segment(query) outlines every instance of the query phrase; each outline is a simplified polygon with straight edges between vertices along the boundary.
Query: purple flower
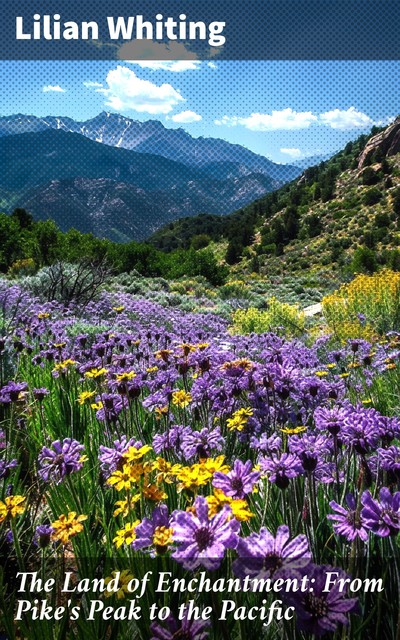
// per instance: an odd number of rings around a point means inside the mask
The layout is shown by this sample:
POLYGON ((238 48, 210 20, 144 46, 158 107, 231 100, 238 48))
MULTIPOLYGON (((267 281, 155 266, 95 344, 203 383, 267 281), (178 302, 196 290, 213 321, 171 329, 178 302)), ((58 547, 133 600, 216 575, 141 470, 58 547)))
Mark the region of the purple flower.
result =
POLYGON ((237 499, 241 499, 245 498, 245 495, 252 492, 255 484, 260 480, 260 473, 257 471, 253 471, 253 463, 249 460, 245 463, 244 463, 237 459, 234 462, 233 469, 226 474, 221 472, 215 472, 213 479, 213 486, 223 491, 225 495, 237 499))
POLYGON ((170 615, 165 621, 165 626, 163 626, 157 622, 152 623, 150 626, 150 630, 152 635, 150 640, 207 640, 208 636, 207 628, 212 623, 208 620, 187 620, 186 616, 182 621, 176 621, 174 616, 170 615))
POLYGON ((225 505, 221 511, 210 519, 208 517, 208 504, 204 496, 197 496, 194 505, 196 514, 176 510, 172 515, 171 525, 174 531, 173 538, 179 545, 172 557, 187 569, 194 569, 201 565, 210 570, 217 569, 221 563, 227 548, 235 548, 238 541, 237 533, 240 527, 239 521, 231 517, 231 508, 225 505))
POLYGON ((28 390, 28 385, 26 382, 18 383, 11 380, 8 384, 1 388, 0 393, 0 402, 7 404, 14 402, 17 402, 20 398, 20 394, 28 390))
POLYGON ((364 525, 364 521, 360 513, 357 513, 357 505, 354 495, 348 494, 346 497, 347 509, 332 500, 329 504, 335 513, 327 515, 327 518, 335 522, 333 528, 336 533, 345 537, 348 541, 352 541, 358 537, 364 542, 368 540, 368 533, 367 529, 364 525))
POLYGON ((96 417, 99 421, 112 422, 116 422, 118 417, 121 412, 127 405, 126 399, 117 394, 103 394, 95 400, 101 402, 102 408, 96 411, 96 417))
POLYGON ((62 441, 58 440, 53 442, 51 448, 43 447, 39 455, 38 461, 40 466, 38 474, 45 482, 49 482, 53 481, 60 483, 64 477, 81 469, 83 465, 81 458, 84 446, 74 439, 67 438, 62 441))
POLYGON ((286 489, 289 484, 289 480, 303 473, 303 467, 298 457, 292 454, 283 453, 280 458, 277 456, 273 456, 270 458, 264 457, 260 458, 260 465, 262 472, 268 475, 270 482, 274 483, 281 489, 286 489))
POLYGON ((301 437, 297 436, 292 436, 289 440, 289 446, 290 452, 296 454, 300 459, 303 467, 306 472, 313 472, 322 460, 321 456, 329 453, 331 447, 327 436, 321 435, 310 435, 306 434, 301 437))
POLYGON ((266 433, 262 433, 259 439, 254 436, 251 438, 250 443, 251 448, 268 454, 277 454, 281 451, 282 447, 282 438, 275 434, 268 437, 266 433))
POLYGON ((347 417, 348 413, 344 408, 337 407, 330 409, 322 407, 318 407, 314 412, 314 420, 317 429, 327 431, 332 435, 337 435, 342 428, 346 417, 347 417))
POLYGON ((170 537, 169 530, 170 530, 169 523, 168 507, 162 504, 154 509, 151 518, 144 518, 142 522, 135 528, 136 538, 132 544, 132 548, 136 550, 147 548, 155 545, 157 553, 163 553, 167 550, 167 546, 163 545, 157 545, 157 537, 167 539, 170 537), (167 535, 162 536, 163 533, 167 535), (162 534, 158 536, 157 534, 162 534))
POLYGON ((208 458, 213 450, 220 452, 222 449, 225 441, 220 432, 219 428, 212 429, 204 428, 200 431, 195 431, 187 430, 184 434, 182 438, 181 450, 186 458, 190 458, 197 455, 200 458, 208 458))
POLYGON ((50 544, 51 540, 51 536, 54 530, 50 525, 40 525, 36 527, 34 538, 34 544, 38 547, 42 549, 46 547, 50 544))
POLYGON ((368 452, 372 448, 377 446, 380 436, 379 432, 376 411, 361 409, 349 412, 345 420, 345 423, 341 434, 343 442, 349 446, 353 446, 356 451, 362 455, 368 452))
POLYGON ((378 448, 377 452, 379 455, 380 461, 380 465, 383 470, 388 471, 394 472, 399 478, 400 474, 400 447, 392 445, 386 449, 382 448, 378 448))
POLYGON ((50 391, 46 388, 35 388, 32 390, 34 398, 39 402, 43 400, 45 396, 49 395, 50 391))
POLYGON ((108 478, 119 466, 123 459, 123 455, 131 446, 139 449, 142 445, 141 441, 136 441, 132 438, 127 440, 126 436, 122 436, 120 440, 115 440, 113 449, 102 445, 99 448, 100 451, 99 460, 101 464, 101 469, 104 475, 108 478))
POLYGON ((348 625, 347 613, 359 613, 359 607, 357 598, 348 598, 346 591, 341 589, 340 579, 350 578, 343 570, 324 565, 318 566, 313 565, 308 571, 309 585, 308 590, 291 593, 286 596, 287 601, 295 607, 297 626, 299 630, 313 634, 318 637, 330 632, 334 632, 339 624, 348 625), (331 572, 334 576, 328 576, 331 572), (328 583, 329 588, 325 588, 328 583), (335 580, 334 584, 330 583, 335 580))
POLYGON ((180 425, 173 425, 169 430, 161 434, 155 434, 153 440, 153 448, 155 453, 159 454, 164 451, 174 450, 172 451, 177 452, 181 451, 182 442, 187 435, 192 433, 191 428, 180 425))
POLYGON ((379 497, 379 501, 373 499, 369 491, 365 491, 362 495, 361 500, 363 507, 361 514, 365 524, 365 527, 380 537, 385 537, 398 534, 400 527, 400 492, 396 492, 393 496, 390 492, 388 488, 384 487, 380 490, 379 497))
POLYGON ((15 459, 14 459, 9 462, 5 460, 0 460, 0 479, 8 477, 10 469, 15 468, 18 464, 17 460, 15 459))
POLYGON ((259 579, 291 577, 297 576, 310 564, 311 556, 306 535, 300 535, 290 540, 289 526, 283 525, 278 527, 275 538, 265 527, 261 528, 259 533, 252 533, 247 538, 239 539, 237 550, 239 557, 233 562, 233 572, 241 578, 248 576, 259 579))

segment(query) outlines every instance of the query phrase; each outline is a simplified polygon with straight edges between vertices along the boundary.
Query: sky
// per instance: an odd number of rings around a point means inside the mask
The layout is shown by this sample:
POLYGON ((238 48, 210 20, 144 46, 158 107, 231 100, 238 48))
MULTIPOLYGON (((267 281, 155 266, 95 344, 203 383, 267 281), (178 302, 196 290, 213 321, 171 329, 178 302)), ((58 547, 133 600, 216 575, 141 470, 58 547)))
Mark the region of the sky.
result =
POLYGON ((399 61, 232 61, 216 59, 212 61, 189 60, 154 62, 100 61, 0 61, 0 117, 20 113, 41 116, 67 116, 81 121, 92 118, 103 110, 121 114, 140 121, 156 119, 171 128, 181 127, 193 136, 218 137, 244 146, 279 163, 288 163, 310 156, 333 153, 363 133, 368 133, 373 125, 384 126, 400 113, 399 61))

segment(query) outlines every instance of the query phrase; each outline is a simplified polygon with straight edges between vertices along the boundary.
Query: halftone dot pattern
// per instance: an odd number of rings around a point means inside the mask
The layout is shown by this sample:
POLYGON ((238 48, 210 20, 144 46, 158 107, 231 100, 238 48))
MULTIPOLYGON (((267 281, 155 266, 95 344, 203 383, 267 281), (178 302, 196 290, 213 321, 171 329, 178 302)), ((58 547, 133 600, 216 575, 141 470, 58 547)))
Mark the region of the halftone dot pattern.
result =
MULTIPOLYGON (((220 59, 242 60, 347 59, 399 59, 400 8, 397 0, 336 0, 332 2, 324 0, 247 0, 245 7, 240 1, 216 0, 212 3, 192 1, 185 4, 186 22, 204 22, 205 37, 191 40, 190 45, 200 58, 207 59, 210 55, 210 46, 216 48, 220 59), (212 23, 226 23, 223 29, 224 43, 214 45, 212 23)), ((63 22, 76 21, 79 36, 82 22, 95 21, 98 27, 97 40, 67 39, 52 40, 55 9, 34 0, 25 0, 22 8, 20 2, 12 0, 4 7, 0 30, 0 59, 103 59, 118 58, 118 49, 125 41, 112 40, 107 17, 135 17, 139 15, 152 26, 152 35, 144 37, 155 37, 156 14, 161 14, 164 19, 173 18, 177 24, 182 10, 182 3, 172 0, 167 3, 160 0, 141 0, 139 7, 133 8, 130 0, 120 0, 111 6, 105 2, 79 2, 75 0, 58 0, 56 10, 60 16, 61 32, 63 22), (44 38, 45 24, 44 16, 49 16, 49 38, 44 38), (35 21, 40 27, 40 39, 33 38, 35 21), (20 32, 21 38, 17 38, 16 16, 21 17, 20 32), (39 20, 33 20, 35 15, 41 16, 39 20)), ((170 35, 165 25, 159 42, 176 44, 178 28, 170 35)), ((136 39, 136 20, 126 41, 136 39)), ((153 59, 160 58, 159 49, 153 59)), ((150 52, 146 46, 146 58, 150 52)))
MULTIPOLYGON (((67 117, 62 112, 62 92, 55 92, 50 117, 4 116, 0 119, 0 132, 3 137, 3 157, 11 156, 15 144, 9 134, 22 133, 38 134, 24 137, 24 154, 20 157, 15 174, 11 171, 3 185, 3 189, 17 189, 22 194, 18 204, 32 210, 36 217, 53 217, 64 229, 70 226, 102 236, 112 224, 112 212, 108 202, 112 196, 118 200, 114 211, 127 211, 135 190, 146 190, 160 207, 167 207, 167 214, 160 217, 161 223, 174 218, 206 212, 224 214, 238 209, 238 198, 241 191, 250 184, 246 196, 240 200, 240 207, 301 173, 301 169, 274 164, 267 161, 269 141, 277 134, 275 130, 258 132, 259 136, 265 138, 265 150, 262 158, 234 144, 210 142, 209 137, 190 137, 190 125, 182 125, 186 135, 163 116, 138 114, 133 109, 120 116, 108 106, 104 96, 104 113, 81 122, 67 117), (77 138, 60 134, 50 139, 39 134, 50 129, 59 129, 103 143, 104 157, 108 157, 109 147, 119 147, 113 157, 114 166, 105 168, 103 153, 95 163, 93 142, 85 147, 86 157, 73 154, 67 158, 65 151, 77 138), (145 174, 140 172, 141 157, 135 152, 129 161, 123 149, 155 154, 161 160, 166 157, 169 162, 155 160, 153 165, 160 179, 152 183, 145 174), (180 193, 175 200, 160 185, 166 184, 174 161, 184 162, 190 173, 177 175, 174 189, 180 193), (204 182, 204 170, 211 163, 217 163, 209 175, 218 182, 214 192, 200 198, 188 184, 195 182, 197 191, 210 189, 210 182, 204 182), (133 168, 133 180, 120 178, 129 162, 133 168), (223 162, 237 163, 237 174, 225 169, 223 162), (217 198, 217 190, 230 196, 217 198), (129 185, 125 191, 119 186, 122 181, 129 185), (32 158, 38 161, 32 175, 32 158), (90 203, 97 200, 97 208, 90 203)), ((314 148, 324 150, 331 144, 332 129, 317 121, 330 102, 331 91, 338 92, 344 77, 352 71, 353 61, 332 61, 328 65, 315 61, 255 61, 219 61, 217 79, 226 87, 232 87, 232 111, 228 114, 218 111, 218 96, 204 90, 204 69, 186 72, 192 74, 192 90, 197 94, 197 107, 203 118, 204 135, 209 121, 232 114, 245 97, 237 81, 238 75, 250 74, 254 88, 254 113, 271 114, 276 108, 273 97, 269 98, 268 92, 259 100, 257 89, 269 83, 289 87, 288 102, 281 108, 288 108, 304 81, 310 86, 308 111, 317 118, 307 129, 314 148), (313 79, 319 78, 318 92, 314 92, 313 79)), ((14 63, 14 75, 9 87, 10 100, 5 111, 9 116, 19 113, 23 94, 26 76, 36 63, 32 60, 14 63), (21 72, 15 75, 15 63, 21 72)), ((89 90, 77 77, 77 61, 66 61, 62 63, 64 85, 76 95, 76 101, 83 104, 89 90)), ((397 85, 395 81, 379 99, 370 104, 371 111, 387 116, 398 115, 386 111, 385 101, 393 102, 397 95, 397 85)), ((146 201, 137 199, 136 207, 131 207, 132 225, 125 226, 124 237, 144 237, 136 219, 139 206, 146 206, 146 201)), ((57 87, 57 76, 54 72, 52 61, 40 61, 43 84, 48 81, 57 87)), ((373 82, 370 62, 358 64, 357 82, 364 86, 366 82, 373 82)), ((98 77, 96 61, 79 62, 79 78, 84 67, 87 79, 98 77)), ((120 65, 144 77, 147 73, 131 64, 110 61, 109 70, 120 65)), ((180 74, 171 74, 171 84, 180 85, 180 74)), ((229 127, 220 126, 221 138, 229 136, 229 127)), ((288 138, 295 140, 298 131, 288 132, 288 138)), ((150 80, 158 85, 157 73, 152 73, 150 80)), ((392 63, 387 61, 379 64, 387 70, 392 63)), ((151 230, 157 226, 157 221, 152 221, 151 230)), ((360 133, 356 130, 350 138, 360 133)), ((178 106, 177 111, 187 108, 178 106)))
MULTIPOLYGON (((105 69, 101 82, 106 90, 100 110, 123 113, 123 117, 96 116, 93 110, 83 123, 64 116, 62 99, 63 91, 74 92, 77 103, 84 105, 89 90, 84 85, 75 65, 86 65, 88 80, 97 77, 96 60, 108 60, 109 71, 121 67, 157 85, 167 81, 187 101, 179 104, 179 96, 170 115, 190 108, 190 98, 180 86, 180 74, 171 74, 171 79, 162 79, 118 58, 119 43, 110 42, 105 28, 110 10, 106 3, 59 3, 56 10, 64 19, 97 20, 100 30, 100 42, 29 40, 15 41, 15 15, 23 15, 26 33, 32 31, 32 15, 49 13, 48 9, 28 0, 22 9, 13 2, 7 5, 5 18, 0 26, 0 58, 20 58, 21 72, 10 77, 6 91, 11 100, 1 115, 29 114, 23 106, 26 90, 25 75, 34 64, 33 55, 42 60, 43 86, 30 89, 39 93, 46 86, 53 99, 46 112, 44 99, 39 110, 52 118, 3 117, 0 121, 0 134, 30 133, 39 135, 24 137, 25 154, 19 161, 15 176, 10 176, 2 189, 18 189, 22 195, 18 202, 44 217, 60 215, 60 208, 68 224, 100 235, 106 218, 112 217, 106 201, 111 192, 123 212, 129 209, 133 188, 146 191, 167 210, 167 219, 207 212, 224 214, 235 210, 299 174, 301 170, 268 163, 269 147, 276 137, 276 128, 249 123, 250 114, 271 115, 273 111, 296 110, 296 95, 307 82, 309 86, 309 106, 302 110, 310 113, 308 128, 310 146, 322 152, 338 150, 342 145, 338 137, 337 149, 332 149, 332 128, 323 124, 321 115, 332 109, 330 95, 339 92, 344 77, 351 74, 352 62, 368 57, 386 61, 383 66, 398 58, 400 14, 398 3, 387 0, 378 4, 369 0, 337 0, 336 4, 319 0, 251 1, 245 7, 239 2, 193 3, 185 11, 189 19, 202 20, 207 24, 214 20, 225 20, 226 42, 211 59, 208 43, 190 43, 190 48, 202 60, 201 69, 186 72, 193 74, 191 91, 196 94, 196 111, 201 113, 202 123, 197 125, 195 137, 190 137, 191 125, 182 123, 186 136, 163 114, 151 114, 112 106, 112 92, 107 83, 105 69), (86 145, 87 157, 63 158, 65 146, 73 143, 63 135, 50 139, 39 134, 50 129, 61 129, 69 133, 76 133, 109 146, 149 153, 168 159, 170 163, 154 161, 162 185, 174 161, 182 162, 188 170, 188 176, 182 171, 173 187, 178 196, 171 199, 171 191, 150 187, 146 176, 139 175, 139 157, 132 155, 132 174, 136 176, 126 193, 119 189, 121 168, 129 164, 124 153, 112 158, 115 166, 104 168, 107 148, 97 163, 93 163, 94 145, 86 145), (206 138, 209 122, 220 121, 219 136, 236 143, 240 129, 255 130, 264 142, 258 144, 258 156, 233 144, 212 143, 206 138), (249 88, 237 82, 239 72, 251 76, 254 95, 252 110, 241 114, 239 107, 246 99, 249 88), (231 110, 226 113, 220 103, 218 82, 231 90, 231 110), (277 106, 275 93, 256 90, 269 84, 285 88, 286 102, 277 106), (210 60, 219 68, 211 91, 204 69, 210 60), (53 72, 53 62, 62 58, 64 89, 53 72), (204 181, 204 169, 212 165, 208 175, 214 182, 204 181), (144 119, 161 121, 163 126, 142 123, 144 119), (332 59, 321 71, 320 58, 332 59), (93 200, 98 202, 96 210, 88 211, 93 200), (38 161, 32 176, 32 157, 38 161), (106 179, 110 190, 101 189, 106 179), (231 163, 228 171, 223 163, 231 163)), ((370 110, 386 118, 398 114, 386 111, 386 103, 394 103, 398 94, 398 79, 395 75, 376 101, 370 101, 370 110)), ((140 12, 151 21, 157 13, 178 16, 183 10, 176 1, 167 6, 147 0, 140 5, 140 12)), ((379 76, 371 74, 369 61, 364 60, 352 81, 363 86, 379 84, 379 76)), ((112 15, 130 16, 133 11, 131 4, 122 2, 112 8, 112 15)), ((299 131, 294 126, 288 147, 298 148, 299 131)), ((139 234, 134 220, 126 236, 139 234)), ((339 107, 345 110, 357 105, 348 103, 339 107)))

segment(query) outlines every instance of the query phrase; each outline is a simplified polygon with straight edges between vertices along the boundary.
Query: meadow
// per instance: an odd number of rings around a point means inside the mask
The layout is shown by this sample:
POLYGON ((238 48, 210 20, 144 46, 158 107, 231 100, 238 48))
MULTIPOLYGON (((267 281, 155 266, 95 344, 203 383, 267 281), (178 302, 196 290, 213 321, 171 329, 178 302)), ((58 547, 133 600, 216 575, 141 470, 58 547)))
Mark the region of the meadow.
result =
POLYGON ((400 638, 400 569, 400 405, 400 274, 385 270, 371 276, 360 276, 336 290, 319 291, 317 283, 278 281, 268 284, 255 274, 252 284, 238 280, 212 287, 201 277, 170 282, 125 274, 99 289, 91 299, 46 299, 40 277, 3 277, 0 282, 0 595, 2 637, 39 639, 238 640, 255 633, 264 639, 309 640, 318 637, 358 640, 365 637, 400 638), (323 318, 306 318, 301 309, 322 299, 323 318), (35 585, 21 590, 21 577, 33 573, 35 585), (293 606, 295 615, 287 620, 277 614, 293 606), (182 581, 173 589, 171 579, 182 581))

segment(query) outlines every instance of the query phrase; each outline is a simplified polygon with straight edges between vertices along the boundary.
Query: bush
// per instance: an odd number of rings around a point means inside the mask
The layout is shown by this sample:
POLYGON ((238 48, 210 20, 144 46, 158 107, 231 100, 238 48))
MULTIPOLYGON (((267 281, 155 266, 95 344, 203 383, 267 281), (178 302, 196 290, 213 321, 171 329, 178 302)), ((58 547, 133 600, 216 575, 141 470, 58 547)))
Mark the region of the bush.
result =
POLYGON ((381 334, 391 330, 398 330, 400 326, 400 274, 386 269, 378 273, 370 276, 366 275, 358 275, 351 283, 344 285, 337 291, 323 299, 322 304, 325 318, 329 326, 339 338, 358 337, 370 338, 373 330, 381 334))
POLYGON ((100 290, 110 275, 110 271, 104 262, 94 263, 82 260, 79 264, 72 264, 59 262, 42 269, 34 276, 26 279, 24 283, 26 287, 30 289, 34 295, 43 300, 49 301, 54 300, 65 304, 76 303, 84 307, 91 301, 95 300, 100 290))
POLYGON ((370 186, 376 184, 379 180, 379 178, 377 174, 372 167, 366 167, 362 173, 360 177, 361 177, 361 183, 366 186, 370 186))
POLYGON ((264 333, 280 329, 284 329, 286 334, 290 336, 300 335, 304 332, 305 322, 305 316, 298 306, 279 302, 276 298, 272 297, 267 302, 268 309, 264 311, 251 307, 246 310, 237 310, 233 315, 233 323, 231 327, 232 333, 239 334, 264 333))
POLYGON ((363 203, 368 206, 371 206, 378 203, 382 198, 382 194, 380 190, 376 188, 372 188, 368 190, 364 193, 363 199, 363 203))
POLYGON ((359 247, 355 252, 351 263, 350 268, 353 273, 367 273, 371 274, 375 272, 377 268, 377 261, 375 252, 367 247, 359 247))

